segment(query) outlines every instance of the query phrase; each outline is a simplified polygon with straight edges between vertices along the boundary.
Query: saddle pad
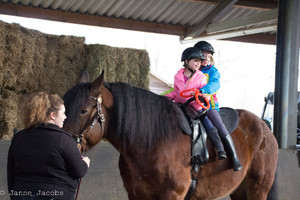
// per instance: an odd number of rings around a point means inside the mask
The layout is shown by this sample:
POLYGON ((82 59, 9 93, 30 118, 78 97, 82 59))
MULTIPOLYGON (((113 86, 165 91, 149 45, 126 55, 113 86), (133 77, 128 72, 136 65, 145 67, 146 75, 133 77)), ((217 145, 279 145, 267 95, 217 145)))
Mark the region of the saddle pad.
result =
POLYGON ((178 123, 180 127, 184 134, 185 133, 187 135, 192 136, 192 131, 191 122, 190 120, 183 111, 181 105, 179 104, 175 104, 175 109, 177 110, 178 116, 178 123))
POLYGON ((234 109, 227 107, 221 107, 219 113, 226 127, 230 134, 237 128, 239 121, 239 116, 238 112, 234 109))

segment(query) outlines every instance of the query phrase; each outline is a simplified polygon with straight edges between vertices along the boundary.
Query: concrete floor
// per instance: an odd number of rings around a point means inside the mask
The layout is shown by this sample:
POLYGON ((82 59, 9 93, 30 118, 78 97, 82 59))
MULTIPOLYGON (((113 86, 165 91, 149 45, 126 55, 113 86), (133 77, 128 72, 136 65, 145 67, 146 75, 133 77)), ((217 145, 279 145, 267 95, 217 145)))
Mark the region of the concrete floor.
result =
MULTIPOLYGON (((123 186, 122 180, 119 174, 118 163, 118 157, 119 153, 108 143, 102 142, 88 153, 91 160, 91 167, 90 167, 87 175, 82 179, 80 189, 78 200, 128 200, 126 192, 123 186)), ((300 198, 300 192, 299 188, 300 184, 300 169, 295 151, 285 150, 280 150, 279 154, 278 171, 278 200, 294 200, 300 198)), ((0 164, 0 199, 9 200, 6 179, 6 166, 7 152, 11 141, 0 140, 0 158, 2 161, 0 164)), ((227 197, 221 200, 227 200, 231 199, 227 197)))

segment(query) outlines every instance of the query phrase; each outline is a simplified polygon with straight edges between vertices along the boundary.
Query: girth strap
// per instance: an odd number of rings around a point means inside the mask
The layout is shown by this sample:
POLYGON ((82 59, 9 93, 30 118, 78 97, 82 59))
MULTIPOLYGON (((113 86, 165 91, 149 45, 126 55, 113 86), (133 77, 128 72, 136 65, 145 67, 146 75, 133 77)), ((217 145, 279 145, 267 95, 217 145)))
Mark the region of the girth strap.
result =
POLYGON ((189 200, 195 191, 197 184, 197 176, 199 172, 199 167, 201 166, 208 161, 209 157, 209 156, 206 144, 207 138, 207 134, 205 129, 199 120, 190 119, 193 130, 193 134, 191 138, 192 140, 192 146, 191 153, 192 151, 191 159, 191 163, 192 167, 191 172, 191 180, 189 189, 185 197, 185 200, 189 200))
POLYGON ((185 200, 189 200, 195 191, 197 184, 197 179, 195 178, 194 177, 191 181, 189 189, 184 199, 185 200))

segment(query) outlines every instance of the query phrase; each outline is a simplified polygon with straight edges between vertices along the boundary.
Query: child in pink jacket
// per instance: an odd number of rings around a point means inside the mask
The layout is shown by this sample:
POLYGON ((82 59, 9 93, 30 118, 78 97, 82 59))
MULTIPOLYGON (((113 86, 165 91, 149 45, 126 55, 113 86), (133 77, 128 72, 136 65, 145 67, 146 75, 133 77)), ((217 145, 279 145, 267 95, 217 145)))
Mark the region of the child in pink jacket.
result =
MULTIPOLYGON (((204 60, 204 57, 200 49, 194 47, 190 47, 183 51, 181 59, 184 63, 184 68, 180 69, 177 73, 174 78, 174 91, 165 95, 168 99, 173 100, 177 103, 184 103, 191 97, 183 97, 179 94, 183 91, 189 89, 195 89, 199 90, 207 84, 207 78, 200 70, 202 60, 204 60)), ((221 140, 218 133, 217 129, 213 126, 210 120, 205 116, 201 121, 207 132, 209 137, 215 146, 218 152, 218 159, 222 159, 226 158, 226 154, 221 140)), ((202 108, 195 100, 188 105, 191 105, 196 111, 201 112, 202 108)), ((204 98, 208 96, 203 95, 204 98)))

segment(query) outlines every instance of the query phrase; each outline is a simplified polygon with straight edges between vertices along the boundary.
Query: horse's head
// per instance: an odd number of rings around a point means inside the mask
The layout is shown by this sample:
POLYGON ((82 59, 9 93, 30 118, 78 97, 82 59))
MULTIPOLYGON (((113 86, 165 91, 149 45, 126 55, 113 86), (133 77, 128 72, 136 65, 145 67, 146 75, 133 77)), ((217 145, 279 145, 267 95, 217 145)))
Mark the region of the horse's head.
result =
POLYGON ((90 84, 88 74, 83 70, 80 77, 79 83, 66 92, 64 96, 64 100, 66 109, 66 114, 67 118, 64 123, 63 129, 71 133, 76 139, 79 144, 80 142, 81 150, 86 151, 98 143, 105 135, 107 125, 106 118, 110 116, 108 116, 108 110, 112 108, 113 104, 113 98, 110 92, 103 86, 103 82, 104 72, 90 84))

